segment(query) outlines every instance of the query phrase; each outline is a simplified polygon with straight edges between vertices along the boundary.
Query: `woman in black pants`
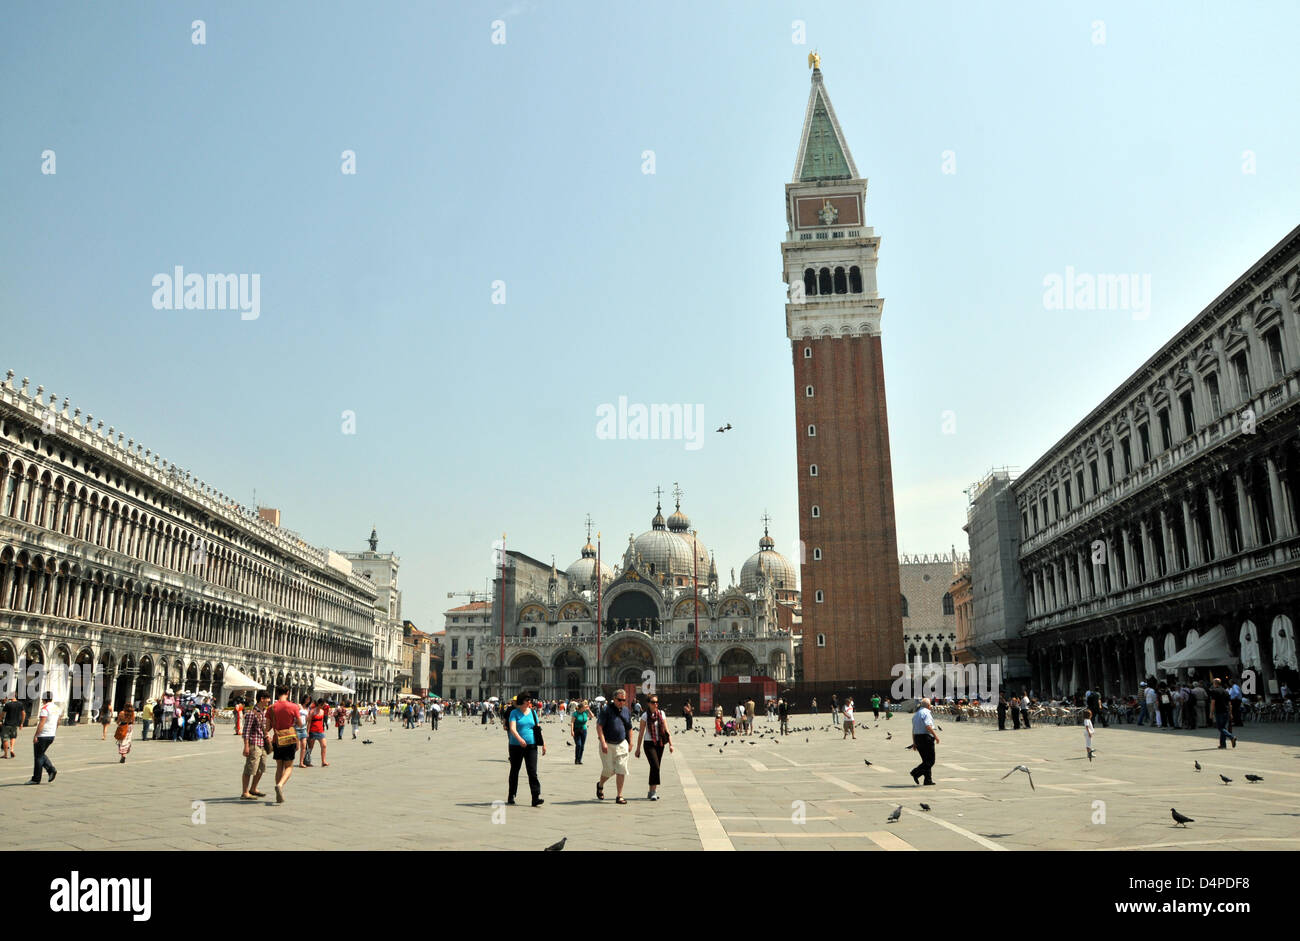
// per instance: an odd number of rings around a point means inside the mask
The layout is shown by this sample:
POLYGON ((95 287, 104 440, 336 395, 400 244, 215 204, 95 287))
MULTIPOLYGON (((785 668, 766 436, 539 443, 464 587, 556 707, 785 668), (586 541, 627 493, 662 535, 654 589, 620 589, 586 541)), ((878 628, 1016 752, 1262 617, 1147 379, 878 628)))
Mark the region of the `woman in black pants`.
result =
POLYGON ((537 771, 538 744, 542 745, 540 754, 545 755, 546 747, 542 739, 536 711, 530 708, 530 696, 522 693, 515 697, 515 707, 511 710, 505 723, 508 731, 510 770, 508 804, 514 805, 521 763, 526 766, 533 806, 538 806, 544 803, 537 771))
POLYGON ((659 800, 657 789, 660 784, 660 769, 665 743, 671 753, 673 749, 665 718, 659 708, 657 696, 652 695, 649 701, 649 710, 641 719, 635 756, 640 757, 643 746, 650 766, 648 800, 655 801, 659 800), (650 732, 650 741, 645 741, 648 727, 650 732))

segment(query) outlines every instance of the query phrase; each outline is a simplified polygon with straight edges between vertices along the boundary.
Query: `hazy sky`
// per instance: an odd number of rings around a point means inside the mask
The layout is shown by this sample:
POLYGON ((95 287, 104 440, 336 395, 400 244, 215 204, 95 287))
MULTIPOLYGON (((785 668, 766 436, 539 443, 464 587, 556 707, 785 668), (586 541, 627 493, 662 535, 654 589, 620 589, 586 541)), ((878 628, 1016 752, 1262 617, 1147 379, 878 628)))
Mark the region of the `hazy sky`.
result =
POLYGON ((867 220, 883 238, 878 273, 900 550, 936 553, 964 540, 965 488, 995 466, 1026 467, 1300 220, 1300 138, 1293 73, 1300 9, 1295 3, 577 3, 41 3, 0 9, 0 361, 242 501, 280 507, 286 525, 317 545, 359 550, 375 523, 383 550, 400 554, 405 616, 440 630, 447 591, 484 588, 493 539, 564 567, 577 558, 590 512, 611 558, 650 524, 656 487, 681 482, 684 504, 726 580, 757 547, 764 509, 786 555, 797 536, 793 382, 781 277, 784 185, 790 181, 809 85, 806 53, 819 48, 825 81, 859 170, 869 181, 867 220), (702 443, 597 439, 597 409, 620 398, 700 408, 706 428, 702 443), (231 310, 156 310, 153 279, 181 265, 186 273, 258 275, 258 318, 231 310), (1050 310, 1043 281, 1066 273, 1150 277, 1149 310, 1050 310))

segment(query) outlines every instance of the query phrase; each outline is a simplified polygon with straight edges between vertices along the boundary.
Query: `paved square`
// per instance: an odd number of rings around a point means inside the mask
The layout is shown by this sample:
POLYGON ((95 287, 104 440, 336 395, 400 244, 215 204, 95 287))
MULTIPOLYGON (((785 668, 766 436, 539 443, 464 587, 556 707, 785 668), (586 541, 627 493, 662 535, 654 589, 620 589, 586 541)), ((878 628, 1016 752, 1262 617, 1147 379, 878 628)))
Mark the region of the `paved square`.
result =
MULTIPOLYGON (((359 740, 329 738, 330 768, 294 769, 285 804, 239 801, 240 752, 229 724, 207 743, 137 742, 125 766, 97 727, 61 728, 50 756, 60 771, 54 785, 25 786, 31 771, 31 728, 19 737, 19 759, 3 763, 1 819, 10 849, 538 849, 567 836, 566 849, 851 849, 855 850, 1156 849, 1199 847, 1278 850, 1299 848, 1300 724, 1245 726, 1239 748, 1219 752, 1214 731, 1166 732, 1126 725, 1096 730, 1096 761, 1086 761, 1080 727, 1051 725, 1016 731, 942 718, 935 787, 914 787, 906 773, 918 760, 910 750, 910 715, 861 723, 857 741, 845 741, 824 715, 794 717, 791 735, 774 742, 775 724, 760 718, 753 738, 720 739, 708 728, 685 736, 681 720, 673 720, 678 752, 666 757, 661 802, 646 802, 647 764, 634 760, 624 806, 614 805, 612 780, 604 803, 594 800, 600 748, 592 735, 582 767, 577 767, 558 719, 545 723, 550 753, 539 762, 545 806, 528 807, 526 775, 517 807, 492 807, 507 796, 505 734, 474 719, 443 719, 441 730, 403 730, 397 722, 363 726, 359 740), (1170 806, 1197 821, 1185 829, 1172 825, 1170 806), (999 779, 1018 763, 1032 768, 1034 790, 1023 773, 999 779), (897 824, 885 820, 900 803, 904 810, 897 824), (1258 784, 1245 781, 1247 772, 1264 776, 1258 784)), ((269 774, 261 789, 274 793, 269 774)))

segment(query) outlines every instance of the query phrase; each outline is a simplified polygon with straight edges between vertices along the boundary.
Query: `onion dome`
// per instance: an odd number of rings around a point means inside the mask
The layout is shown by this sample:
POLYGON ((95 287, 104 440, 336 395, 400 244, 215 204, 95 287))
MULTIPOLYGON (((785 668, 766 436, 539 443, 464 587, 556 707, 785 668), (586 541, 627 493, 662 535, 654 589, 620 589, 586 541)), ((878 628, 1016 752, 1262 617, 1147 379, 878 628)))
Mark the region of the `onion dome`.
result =
POLYGON ((667 519, 667 527, 671 532, 678 533, 688 533, 691 527, 691 521, 680 509, 680 502, 678 502, 675 512, 667 519))
POLYGON ((635 538, 634 549, 646 566, 652 566, 655 575, 676 576, 691 576, 693 568, 690 543, 680 535, 668 531, 660 506, 652 520, 652 529, 635 538))
POLYGON ((759 543, 759 551, 750 557, 744 564, 741 572, 740 587, 743 592, 757 591, 760 573, 770 580, 777 592, 794 592, 797 586, 797 573, 792 563, 785 557, 774 549, 775 544, 768 533, 766 524, 764 534, 759 543))
MULTIPOLYGON (((576 586, 581 586, 589 584, 593 581, 597 565, 597 548, 591 543, 589 532, 587 543, 582 547, 579 559, 574 562, 565 570, 570 583, 576 586)), ((611 567, 601 562, 600 571, 603 578, 613 577, 611 567)))

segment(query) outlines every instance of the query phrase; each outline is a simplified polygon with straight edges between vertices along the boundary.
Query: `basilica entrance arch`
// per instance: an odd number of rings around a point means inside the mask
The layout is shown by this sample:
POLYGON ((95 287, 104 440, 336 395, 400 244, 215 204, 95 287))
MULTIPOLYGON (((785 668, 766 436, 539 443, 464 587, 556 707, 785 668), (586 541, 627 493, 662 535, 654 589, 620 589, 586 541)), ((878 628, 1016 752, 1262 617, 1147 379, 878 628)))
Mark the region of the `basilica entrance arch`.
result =
POLYGON ((755 657, 748 651, 742 648, 734 647, 727 650, 720 659, 721 676, 752 675, 757 673, 755 657))
POLYGON ((521 653, 512 660, 509 665, 508 675, 512 691, 517 692, 525 691, 540 695, 543 678, 543 664, 536 654, 528 653, 521 653))
POLYGON ((605 674, 607 681, 622 685, 630 683, 641 684, 644 680, 644 671, 656 669, 653 653, 650 647, 645 641, 635 637, 624 637, 612 644, 605 658, 605 674))
POLYGON ((710 670, 707 656, 702 650, 697 654, 694 647, 687 647, 676 656, 674 667, 674 682, 682 684, 695 684, 708 682, 710 670))
POLYGON ((585 677, 586 666, 585 659, 579 651, 571 648, 563 651, 556 655, 554 662, 556 687, 565 691, 565 696, 569 699, 581 699, 585 677))

